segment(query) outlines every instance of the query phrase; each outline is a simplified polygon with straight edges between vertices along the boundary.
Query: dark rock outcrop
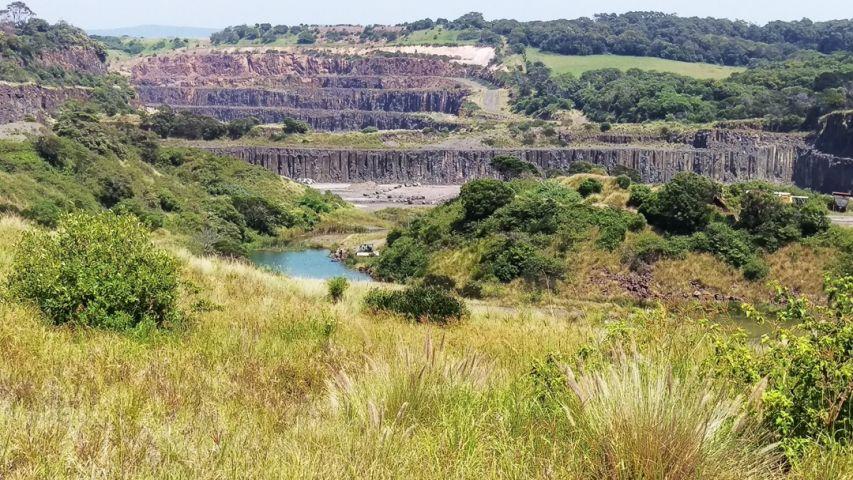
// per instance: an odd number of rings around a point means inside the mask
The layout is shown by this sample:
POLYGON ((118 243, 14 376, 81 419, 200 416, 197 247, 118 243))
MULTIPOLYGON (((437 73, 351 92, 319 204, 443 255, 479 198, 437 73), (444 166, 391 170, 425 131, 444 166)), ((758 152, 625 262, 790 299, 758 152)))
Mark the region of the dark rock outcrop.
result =
POLYGON ((757 179, 783 183, 791 181, 799 153, 798 147, 781 148, 771 147, 748 153, 683 148, 659 149, 603 146, 576 148, 507 150, 440 150, 430 149, 401 151, 309 149, 258 147, 210 148, 216 153, 238 157, 250 163, 261 165, 281 175, 293 178, 308 178, 322 182, 356 182, 371 181, 393 183, 414 181, 429 184, 459 184, 477 178, 498 176, 490 164, 492 158, 499 155, 511 155, 532 163, 542 172, 551 170, 566 171, 575 162, 584 161, 603 166, 609 170, 621 165, 638 171, 643 182, 654 183, 669 181, 677 172, 688 171, 707 176, 721 182, 732 182, 757 179))
POLYGON ((349 88, 337 88, 274 90, 251 88, 236 88, 230 89, 214 88, 164 87, 140 85, 137 89, 140 101, 144 104, 154 106, 165 104, 175 107, 202 106, 206 107, 227 106, 328 110, 351 110, 413 112, 436 112, 456 115, 469 91, 460 89, 448 90, 392 90, 349 88))
POLYGON ((334 75, 357 76, 432 77, 464 77, 473 75, 474 69, 437 58, 427 58, 379 55, 366 57, 329 55, 325 56, 280 52, 263 53, 218 53, 149 57, 132 67, 132 82, 139 85, 165 85, 186 84, 200 86, 225 78, 231 81, 239 81, 243 85, 251 85, 253 81, 267 82, 269 78, 312 77, 334 75))
POLYGON ((83 100, 89 97, 89 91, 83 88, 75 87, 47 87, 30 84, 16 84, 0 83, 0 124, 24 120, 29 116, 41 121, 54 112, 64 103, 70 100, 83 100))
POLYGON ((147 58, 132 68, 132 80, 138 90, 141 103, 153 107, 165 105, 227 121, 252 115, 266 123, 280 122, 286 117, 304 120, 317 130, 354 130, 370 127, 381 129, 417 129, 444 124, 425 117, 405 114, 430 112, 457 115, 470 91, 454 79, 458 77, 476 76, 481 69, 460 65, 440 58, 379 55, 367 56, 352 56, 272 52, 268 53, 217 53, 147 58))
POLYGON ((853 158, 853 111, 835 112, 824 117, 821 122, 818 133, 815 139, 815 147, 823 153, 849 158, 853 158))

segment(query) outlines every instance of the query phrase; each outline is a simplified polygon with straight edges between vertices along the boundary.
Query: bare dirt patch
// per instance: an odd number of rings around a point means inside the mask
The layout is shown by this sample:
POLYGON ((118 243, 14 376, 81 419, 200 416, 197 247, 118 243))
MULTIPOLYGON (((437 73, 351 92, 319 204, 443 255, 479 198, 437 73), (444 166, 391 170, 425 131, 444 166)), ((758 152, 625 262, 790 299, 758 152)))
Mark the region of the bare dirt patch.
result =
POLYGON ((322 192, 329 191, 340 196, 344 200, 363 210, 374 211, 392 207, 421 207, 439 204, 458 196, 461 185, 430 185, 408 184, 379 184, 372 182, 366 183, 316 183, 308 186, 322 192))

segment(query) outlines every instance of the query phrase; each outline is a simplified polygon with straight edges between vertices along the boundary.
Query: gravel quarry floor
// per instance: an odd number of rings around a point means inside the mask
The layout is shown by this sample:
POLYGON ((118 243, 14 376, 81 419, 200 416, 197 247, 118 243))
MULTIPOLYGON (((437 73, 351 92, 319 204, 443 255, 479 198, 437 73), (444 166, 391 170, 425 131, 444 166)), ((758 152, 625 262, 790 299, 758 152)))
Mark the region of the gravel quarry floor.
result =
POLYGON ((309 184, 310 187, 322 192, 329 191, 340 196, 344 200, 353 204, 358 208, 369 211, 374 211, 392 207, 418 207, 436 205, 458 196, 461 185, 429 185, 407 184, 379 184, 372 182, 365 183, 319 183, 309 184))

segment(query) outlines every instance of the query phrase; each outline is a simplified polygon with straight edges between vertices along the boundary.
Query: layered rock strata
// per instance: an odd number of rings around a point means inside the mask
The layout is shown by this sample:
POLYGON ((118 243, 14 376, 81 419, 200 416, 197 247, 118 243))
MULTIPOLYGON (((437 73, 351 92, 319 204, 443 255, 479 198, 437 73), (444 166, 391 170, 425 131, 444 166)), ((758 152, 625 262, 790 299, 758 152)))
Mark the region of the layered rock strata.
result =
POLYGON ((351 130, 373 127, 381 129, 409 129, 443 124, 415 114, 434 113, 457 115, 469 91, 453 79, 475 75, 480 70, 435 58, 375 55, 370 57, 317 55, 273 52, 267 53, 218 53, 148 58, 132 67, 132 79, 142 103, 151 107, 164 105, 225 120, 254 116, 267 123, 278 122, 287 117, 303 120, 319 130, 351 130))
POLYGON ((70 100, 83 100, 89 97, 89 90, 79 87, 48 87, 31 84, 14 84, 0 82, 0 124, 24 120, 30 117, 43 122, 46 117, 53 113, 64 103, 70 100))

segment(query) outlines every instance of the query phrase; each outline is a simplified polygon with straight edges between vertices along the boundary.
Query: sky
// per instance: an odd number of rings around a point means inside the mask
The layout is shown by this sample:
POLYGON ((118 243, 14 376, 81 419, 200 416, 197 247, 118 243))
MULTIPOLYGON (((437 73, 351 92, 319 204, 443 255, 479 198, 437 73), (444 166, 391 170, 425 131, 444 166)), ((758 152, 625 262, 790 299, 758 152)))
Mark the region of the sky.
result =
POLYGON ((596 13, 618 13, 641 10, 652 10, 688 16, 708 16, 740 19, 762 24, 770 20, 794 20, 806 17, 816 20, 853 18, 853 0, 717 0, 711 1, 625 0, 435 0, 414 2, 403 0, 24 0, 39 16, 53 22, 61 19, 78 26, 90 29, 124 27, 150 24, 201 27, 221 27, 238 24, 263 22, 277 24, 394 24, 428 17, 433 18, 442 17, 452 19, 471 11, 483 12, 487 19, 510 18, 521 20, 543 20, 591 16, 596 13))

